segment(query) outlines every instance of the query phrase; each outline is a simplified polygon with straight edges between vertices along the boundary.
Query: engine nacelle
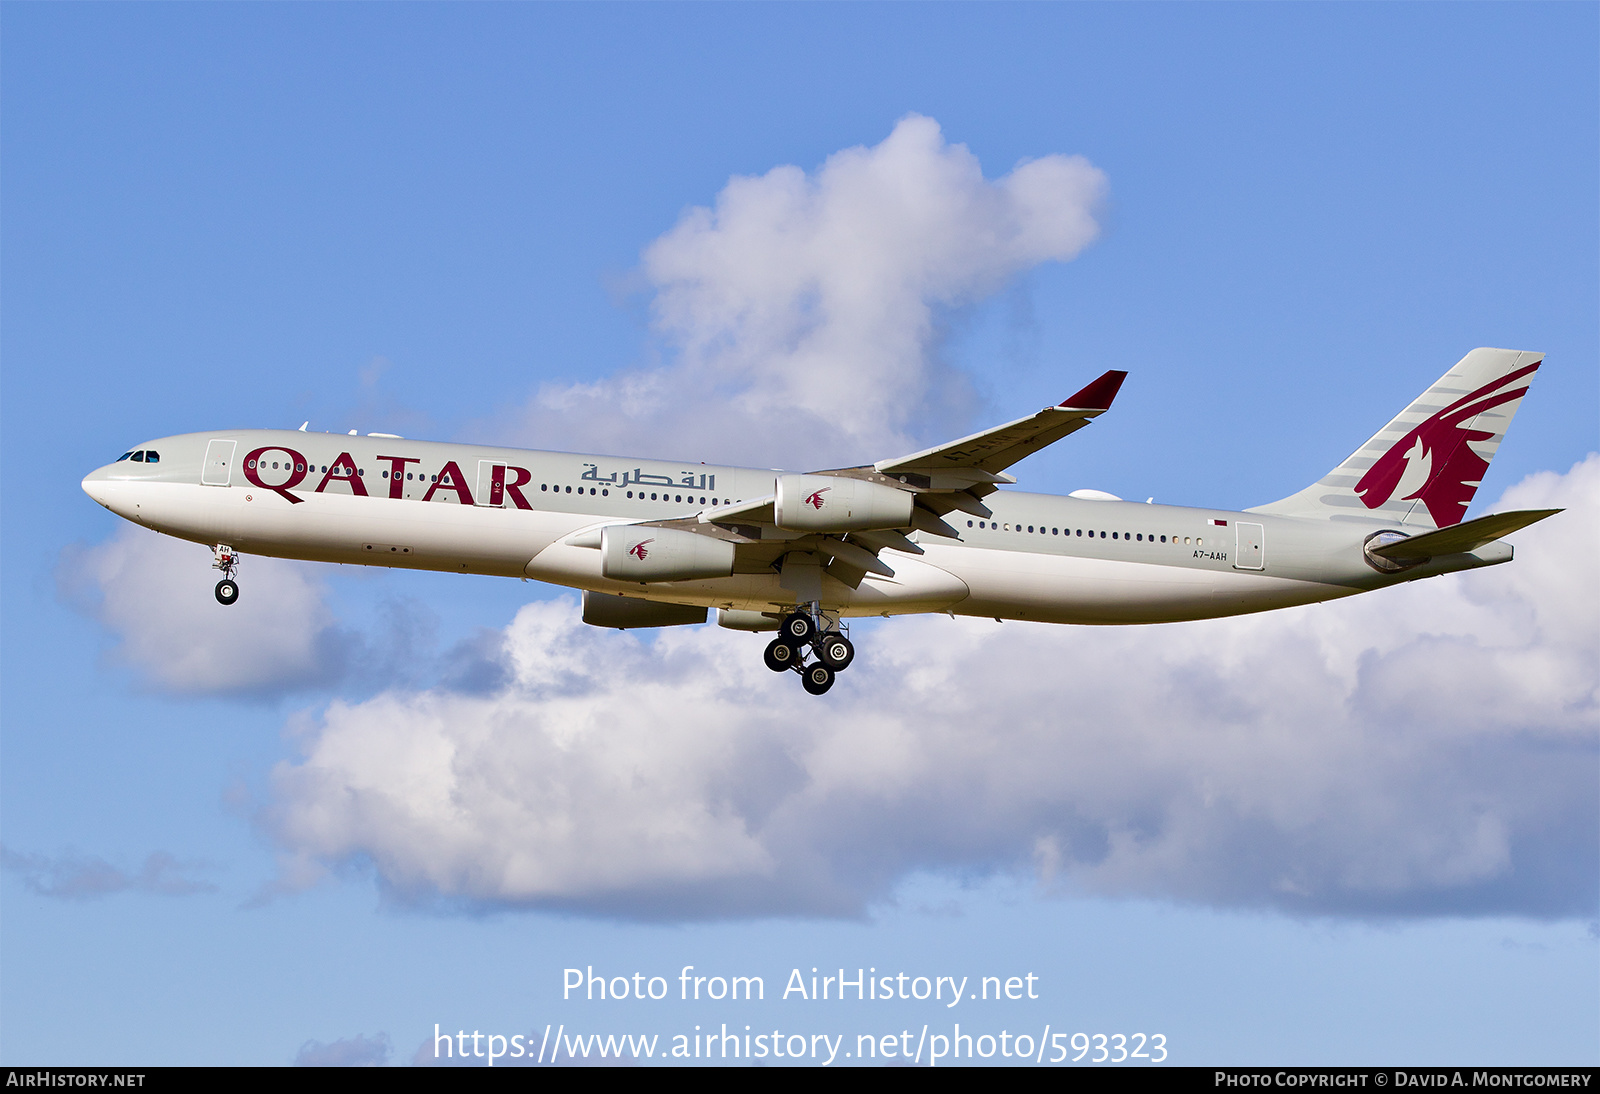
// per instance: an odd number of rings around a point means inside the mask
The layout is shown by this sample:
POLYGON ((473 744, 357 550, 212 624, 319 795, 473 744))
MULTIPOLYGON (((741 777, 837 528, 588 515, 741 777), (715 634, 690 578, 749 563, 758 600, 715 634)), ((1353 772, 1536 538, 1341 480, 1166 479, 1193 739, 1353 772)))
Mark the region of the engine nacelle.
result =
POLYGON ((625 629, 700 624, 706 621, 708 612, 707 608, 657 602, 588 591, 583 592, 583 622, 599 627, 625 629))
POLYGON ((717 621, 720 627, 741 631, 754 632, 777 631, 781 625, 781 619, 774 615, 755 611, 719 609, 717 621))
POLYGON ((728 577, 733 573, 734 543, 682 530, 632 525, 607 525, 602 530, 602 574, 607 579, 632 582, 664 582, 728 577))
POLYGON ((783 475, 776 479, 775 521, 778 527, 793 531, 827 533, 875 529, 890 529, 911 526, 914 496, 909 492, 877 483, 844 477, 809 475, 783 475))

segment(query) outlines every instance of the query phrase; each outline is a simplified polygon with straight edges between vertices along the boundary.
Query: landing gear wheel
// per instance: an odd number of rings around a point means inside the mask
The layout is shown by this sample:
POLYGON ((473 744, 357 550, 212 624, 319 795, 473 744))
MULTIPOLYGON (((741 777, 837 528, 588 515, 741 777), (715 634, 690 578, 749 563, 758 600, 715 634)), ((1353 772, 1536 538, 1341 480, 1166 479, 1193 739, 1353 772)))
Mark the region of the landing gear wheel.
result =
POLYGON ((215 596, 218 602, 224 605, 233 605, 239 597, 239 589, 235 581, 227 579, 218 582, 215 588, 215 596))
POLYGON ((855 655, 853 646, 848 639, 839 634, 830 634, 823 637, 818 648, 818 653, 822 661, 835 672, 841 672, 851 664, 855 655))
POLYGON ((766 649, 764 656, 766 666, 774 672, 781 672, 786 671, 798 665, 801 659, 799 651, 784 638, 779 638, 770 643, 766 649))
POLYGON ((802 673, 803 685, 806 691, 813 695, 821 695, 825 693, 833 686, 835 679, 835 672, 823 664, 818 663, 805 668, 802 673))
POLYGON ((780 632, 785 640, 797 645, 804 643, 810 640, 815 633, 815 623, 809 615, 797 612, 785 618, 780 627, 780 632))

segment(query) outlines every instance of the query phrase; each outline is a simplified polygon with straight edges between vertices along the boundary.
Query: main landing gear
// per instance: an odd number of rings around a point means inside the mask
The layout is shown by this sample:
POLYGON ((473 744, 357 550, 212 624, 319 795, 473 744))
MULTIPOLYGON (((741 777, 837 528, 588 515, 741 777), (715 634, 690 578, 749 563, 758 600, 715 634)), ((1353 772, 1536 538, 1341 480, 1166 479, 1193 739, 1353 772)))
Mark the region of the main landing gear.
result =
POLYGON ((815 695, 824 694, 832 687, 837 674, 849 666, 855 656, 853 645, 838 628, 837 622, 827 629, 819 628, 820 611, 814 604, 810 611, 799 611, 784 618, 779 629, 779 636, 767 646, 764 656, 767 667, 776 672, 791 670, 800 673, 805 691, 815 695), (816 659, 807 665, 808 653, 814 653, 816 659))
POLYGON ((218 602, 226 606, 234 604, 239 596, 239 587, 234 575, 239 565, 239 556, 227 545, 219 544, 214 546, 214 557, 213 568, 221 571, 224 575, 222 580, 218 582, 215 588, 215 596, 218 602))

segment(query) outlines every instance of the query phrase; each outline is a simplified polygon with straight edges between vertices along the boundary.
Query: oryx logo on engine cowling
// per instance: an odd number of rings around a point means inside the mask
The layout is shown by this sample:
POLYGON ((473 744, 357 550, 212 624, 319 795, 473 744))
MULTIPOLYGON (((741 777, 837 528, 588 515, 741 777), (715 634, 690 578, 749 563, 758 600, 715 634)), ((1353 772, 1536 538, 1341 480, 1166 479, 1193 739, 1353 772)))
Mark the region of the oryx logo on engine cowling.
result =
POLYGON ((830 488, 821 488, 808 495, 804 500, 804 504, 810 505, 814 508, 818 510, 822 509, 824 503, 822 495, 832 489, 830 488))
POLYGON ((643 562, 649 553, 646 549, 646 544, 654 542, 653 538, 633 544, 626 553, 631 555, 643 562))
POLYGON ((1527 384, 1509 386, 1538 369, 1538 362, 1490 382, 1457 400, 1413 428, 1386 451, 1359 480, 1354 491, 1369 509, 1375 509, 1395 497, 1404 500, 1421 500, 1438 528, 1459 524, 1489 465, 1471 446, 1471 442, 1489 440, 1499 431, 1471 429, 1470 422, 1485 411, 1520 398, 1527 391, 1527 384))

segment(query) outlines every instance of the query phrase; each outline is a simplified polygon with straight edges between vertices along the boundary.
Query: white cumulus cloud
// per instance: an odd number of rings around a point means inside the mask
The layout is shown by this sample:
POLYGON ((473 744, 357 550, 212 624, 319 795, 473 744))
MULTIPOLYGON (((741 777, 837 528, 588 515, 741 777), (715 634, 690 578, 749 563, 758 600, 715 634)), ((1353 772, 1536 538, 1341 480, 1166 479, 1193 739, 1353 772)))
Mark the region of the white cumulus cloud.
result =
POLYGON ((1314 912, 1588 914, 1597 891, 1597 685, 1600 681, 1600 455, 1563 474, 1537 474, 1506 493, 1505 508, 1568 506, 1568 512, 1514 535, 1519 555, 1510 565, 1416 583, 1331 604, 1234 619, 1153 627, 1077 628, 926 617, 857 626, 859 658, 828 696, 817 700, 760 665, 761 638, 707 627, 667 630, 652 639, 583 627, 571 600, 530 604, 482 655, 495 663, 494 686, 476 692, 392 690, 361 703, 334 703, 300 733, 301 758, 278 766, 262 819, 283 849, 286 874, 303 880, 346 863, 367 861, 401 898, 586 909, 646 917, 783 913, 853 914, 915 870, 1034 871, 1047 886, 1314 912))
POLYGON ((769 464, 778 458, 798 467, 879 458, 911 449, 914 426, 960 426, 970 400, 966 380, 937 361, 938 312, 982 299, 1033 266, 1074 258, 1097 234, 1096 210, 1106 191, 1106 176, 1081 156, 1051 155, 1023 162, 999 179, 986 179, 977 158, 963 145, 947 143, 934 119, 911 114, 881 144, 838 151, 812 173, 790 165, 730 180, 711 207, 695 207, 644 251, 641 271, 652 291, 652 326, 670 347, 669 365, 585 383, 545 385, 511 428, 524 443, 543 448, 630 452, 769 464))
POLYGON ((262 694, 329 683, 344 672, 352 643, 343 635, 327 605, 325 588, 312 565, 252 556, 242 565, 240 600, 226 608, 215 602, 213 588, 220 575, 210 567, 209 549, 125 523, 106 543, 68 550, 57 573, 64 593, 87 610, 118 638, 111 658, 134 669, 144 683, 172 692, 188 694, 262 694))

